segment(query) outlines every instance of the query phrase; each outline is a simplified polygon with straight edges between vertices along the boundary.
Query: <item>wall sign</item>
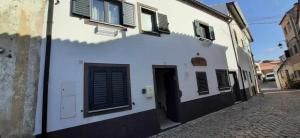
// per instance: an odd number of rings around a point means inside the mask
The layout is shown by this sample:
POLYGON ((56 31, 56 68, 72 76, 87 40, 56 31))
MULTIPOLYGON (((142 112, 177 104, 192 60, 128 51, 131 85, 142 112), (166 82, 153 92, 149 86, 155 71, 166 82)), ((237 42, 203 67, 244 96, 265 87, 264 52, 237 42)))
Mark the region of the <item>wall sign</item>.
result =
POLYGON ((205 58, 201 57, 195 57, 191 59, 191 62, 193 66, 207 66, 207 62, 205 58))

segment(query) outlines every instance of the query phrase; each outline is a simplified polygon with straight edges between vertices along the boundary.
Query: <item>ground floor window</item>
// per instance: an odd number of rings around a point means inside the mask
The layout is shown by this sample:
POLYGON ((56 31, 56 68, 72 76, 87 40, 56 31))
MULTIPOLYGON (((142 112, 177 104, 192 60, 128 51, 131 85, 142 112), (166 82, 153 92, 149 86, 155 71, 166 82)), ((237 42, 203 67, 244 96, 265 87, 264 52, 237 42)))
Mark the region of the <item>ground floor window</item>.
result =
POLYGON ((85 69, 84 78, 85 76, 84 106, 85 116, 89 116, 97 114, 101 114, 109 112, 113 112, 123 110, 127 110, 131 108, 130 89, 129 65, 110 64, 85 64, 85 69))
POLYGON ((201 94, 208 94, 209 92, 209 90, 208 85, 206 72, 196 72, 196 76, 198 89, 198 93, 201 94))
POLYGON ((217 68, 216 73, 218 84, 219 91, 220 90, 228 90, 230 89, 230 85, 229 81, 228 72, 227 70, 218 69, 217 68))
POLYGON ((251 83, 253 82, 251 74, 251 72, 249 72, 249 76, 251 83))

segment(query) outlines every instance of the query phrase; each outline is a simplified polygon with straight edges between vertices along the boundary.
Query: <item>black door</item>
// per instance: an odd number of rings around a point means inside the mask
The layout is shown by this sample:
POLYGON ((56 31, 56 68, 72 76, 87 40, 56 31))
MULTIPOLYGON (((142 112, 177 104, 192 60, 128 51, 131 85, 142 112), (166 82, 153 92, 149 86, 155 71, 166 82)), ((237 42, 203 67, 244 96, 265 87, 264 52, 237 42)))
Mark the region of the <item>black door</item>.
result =
POLYGON ((233 89, 233 94, 235 98, 235 101, 240 101, 241 99, 241 95, 240 91, 239 82, 237 78, 236 72, 229 72, 230 78, 233 78, 234 82, 233 87, 232 85, 233 89))
POLYGON ((175 69, 169 69, 169 71, 164 74, 164 78, 166 90, 166 97, 167 113, 167 117, 171 120, 175 122, 179 122, 178 112, 179 106, 178 108, 179 98, 179 94, 177 78, 175 71, 175 69))
MULTIPOLYGON (((160 92, 159 88, 165 88, 165 93, 164 91, 166 109, 167 109, 165 113, 166 117, 170 120, 174 122, 178 122, 180 121, 179 116, 180 94, 178 82, 177 71, 176 66, 159 65, 155 65, 153 66, 155 82, 154 81, 155 86, 156 96, 156 99, 160 92), (158 80, 162 80, 163 81, 158 81, 158 80)), ((160 108, 158 102, 156 100, 157 108, 160 108)))

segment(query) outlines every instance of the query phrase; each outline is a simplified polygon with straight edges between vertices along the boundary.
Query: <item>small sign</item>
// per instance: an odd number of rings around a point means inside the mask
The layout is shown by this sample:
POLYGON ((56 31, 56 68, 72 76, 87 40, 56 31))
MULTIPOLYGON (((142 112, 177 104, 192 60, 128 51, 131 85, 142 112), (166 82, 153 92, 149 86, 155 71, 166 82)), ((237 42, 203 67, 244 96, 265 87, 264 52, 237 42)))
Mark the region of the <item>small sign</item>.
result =
POLYGON ((191 62, 193 66, 207 66, 207 62, 205 58, 201 57, 195 57, 191 59, 191 62))

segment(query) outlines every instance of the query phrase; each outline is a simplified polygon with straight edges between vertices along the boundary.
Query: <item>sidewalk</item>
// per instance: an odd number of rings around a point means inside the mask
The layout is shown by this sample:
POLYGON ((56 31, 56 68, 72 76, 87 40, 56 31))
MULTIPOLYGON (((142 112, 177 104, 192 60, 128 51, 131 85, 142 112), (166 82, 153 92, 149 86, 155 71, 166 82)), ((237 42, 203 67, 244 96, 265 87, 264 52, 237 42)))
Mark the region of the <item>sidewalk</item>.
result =
POLYGON ((283 92, 269 93, 264 95, 252 97, 249 101, 240 103, 233 106, 208 115, 197 119, 172 129, 159 134, 152 138, 168 138, 172 137, 179 138, 222 138, 226 137, 231 138, 248 138, 283 137, 300 137, 300 92, 292 91, 287 92, 289 93, 283 92))

